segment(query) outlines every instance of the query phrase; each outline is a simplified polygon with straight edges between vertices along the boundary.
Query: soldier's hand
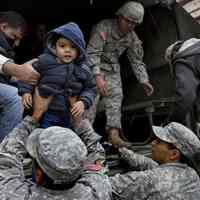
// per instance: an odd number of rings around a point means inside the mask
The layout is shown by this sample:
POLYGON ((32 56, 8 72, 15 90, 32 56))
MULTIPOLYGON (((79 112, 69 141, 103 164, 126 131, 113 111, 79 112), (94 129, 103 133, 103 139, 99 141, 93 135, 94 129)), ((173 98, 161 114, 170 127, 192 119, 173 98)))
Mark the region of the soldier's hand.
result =
POLYGON ((46 112, 50 103, 53 98, 53 96, 47 97, 48 98, 41 97, 39 93, 37 88, 36 87, 33 99, 33 112, 32 117, 37 121, 39 121, 44 113, 45 112, 46 112))
POLYGON ((96 75, 96 82, 97 88, 101 95, 103 96, 107 96, 108 95, 107 84, 102 75, 101 74, 97 74, 99 75, 96 75))
POLYGON ((119 149, 120 159, 123 160, 128 164, 130 165, 128 166, 134 166, 134 165, 136 162, 136 158, 135 154, 136 155, 134 151, 131 150, 124 147, 119 149))
POLYGON ((17 79, 30 84, 35 85, 36 85, 37 82, 40 76, 40 74, 35 70, 34 69, 32 66, 33 63, 37 61, 37 59, 32 59, 34 60, 31 60, 23 64, 18 66, 18 68, 16 68, 16 71, 15 76, 17 79))
POLYGON ((73 106, 71 110, 71 113, 74 118, 80 118, 84 112, 85 111, 85 107, 83 101, 77 101, 77 102, 73 104, 73 106))
POLYGON ((151 96, 153 94, 154 90, 154 89, 150 82, 144 82, 143 85, 144 90, 147 96, 151 96))

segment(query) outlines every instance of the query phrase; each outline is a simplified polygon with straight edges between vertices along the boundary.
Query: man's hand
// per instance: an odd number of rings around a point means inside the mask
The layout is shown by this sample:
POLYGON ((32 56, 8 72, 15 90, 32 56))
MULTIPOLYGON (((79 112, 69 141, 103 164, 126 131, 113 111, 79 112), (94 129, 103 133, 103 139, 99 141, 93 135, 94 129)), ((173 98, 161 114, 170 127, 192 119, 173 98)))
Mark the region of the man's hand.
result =
POLYGON ((24 93, 26 94, 23 94, 22 99, 22 103, 25 108, 30 109, 32 106, 33 101, 32 98, 32 94, 28 93, 24 93))
POLYGON ((142 82, 144 90, 147 96, 151 96, 153 94, 154 90, 153 86, 149 83, 151 82, 144 82, 143 84, 142 82))
POLYGON ((107 96, 108 95, 107 84, 102 75, 101 74, 97 74, 96 77, 96 82, 97 88, 102 96, 107 96))
POLYGON ((17 79, 30 84, 35 85, 36 85, 37 82, 40 76, 40 75, 37 71, 36 72, 32 66, 33 63, 37 61, 37 59, 33 59, 33 60, 27 62, 21 65, 18 65, 14 63, 10 62, 5 63, 3 67, 3 71, 7 74, 11 76, 13 76, 17 78, 17 79))
POLYGON ((47 110, 50 103, 53 98, 53 96, 47 97, 48 98, 41 97, 39 93, 37 88, 36 87, 33 99, 33 111, 32 118, 36 120, 35 121, 39 122, 42 116, 47 110))
POLYGON ((36 72, 32 66, 33 63, 37 61, 37 59, 32 59, 34 60, 31 60, 19 66, 16 72, 17 73, 16 77, 20 80, 28 83, 34 85, 36 84, 40 76, 40 75, 37 71, 36 72))

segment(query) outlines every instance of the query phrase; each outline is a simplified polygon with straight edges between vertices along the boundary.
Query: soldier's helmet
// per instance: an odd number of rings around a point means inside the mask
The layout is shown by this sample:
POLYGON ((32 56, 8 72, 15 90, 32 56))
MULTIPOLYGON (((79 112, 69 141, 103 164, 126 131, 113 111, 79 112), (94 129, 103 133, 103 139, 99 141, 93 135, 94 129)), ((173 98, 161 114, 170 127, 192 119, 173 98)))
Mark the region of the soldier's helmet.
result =
POLYGON ((198 137, 189 129, 183 125, 179 123, 175 122, 172 122, 165 126, 166 127, 153 126, 153 131, 155 135, 159 138, 164 141, 172 144, 178 149, 179 149, 182 154, 190 161, 193 166, 198 172, 199 174, 200 167, 199 169, 200 149, 200 141, 198 137))
POLYGON ((135 23, 139 24, 142 23, 144 15, 144 8, 141 3, 131 1, 126 3, 116 12, 116 15, 121 15, 127 18, 132 19, 135 23))
POLYGON ((69 129, 55 126, 44 129, 35 129, 28 138, 26 146, 27 150, 32 157, 36 159, 37 162, 43 171, 57 184, 70 183, 76 180, 81 174, 83 170, 83 165, 87 155, 87 149, 85 145, 79 137, 73 131, 69 129))

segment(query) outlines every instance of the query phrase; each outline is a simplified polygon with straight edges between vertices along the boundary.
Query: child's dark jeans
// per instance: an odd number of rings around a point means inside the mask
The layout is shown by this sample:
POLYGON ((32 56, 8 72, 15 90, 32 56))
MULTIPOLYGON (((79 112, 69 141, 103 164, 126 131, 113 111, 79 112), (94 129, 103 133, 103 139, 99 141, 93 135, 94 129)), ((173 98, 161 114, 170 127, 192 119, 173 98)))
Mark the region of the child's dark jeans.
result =
POLYGON ((72 128, 72 126, 69 113, 68 112, 64 113, 56 113, 49 111, 47 111, 44 115, 40 123, 40 127, 43 128, 47 128, 53 126, 60 126, 66 128, 72 128))

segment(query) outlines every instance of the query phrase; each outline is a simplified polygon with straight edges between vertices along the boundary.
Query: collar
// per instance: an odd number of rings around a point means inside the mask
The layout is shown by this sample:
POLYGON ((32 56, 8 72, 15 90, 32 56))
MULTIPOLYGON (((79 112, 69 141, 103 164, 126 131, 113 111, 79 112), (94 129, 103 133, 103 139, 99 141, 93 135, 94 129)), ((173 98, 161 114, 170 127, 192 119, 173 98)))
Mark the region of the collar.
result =
POLYGON ((115 18, 112 22, 111 33, 112 38, 116 40, 121 40, 119 39, 128 38, 130 36, 131 32, 128 33, 124 35, 121 33, 118 25, 118 20, 116 19, 115 18))
POLYGON ((111 35, 114 39, 118 40, 122 38, 123 36, 119 29, 118 23, 117 19, 114 19, 112 23, 111 35))
POLYGON ((160 167, 178 167, 183 168, 188 167, 188 165, 184 163, 176 162, 174 163, 167 163, 159 165, 157 166, 160 167))

